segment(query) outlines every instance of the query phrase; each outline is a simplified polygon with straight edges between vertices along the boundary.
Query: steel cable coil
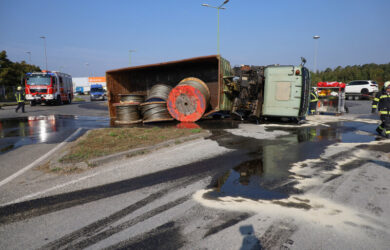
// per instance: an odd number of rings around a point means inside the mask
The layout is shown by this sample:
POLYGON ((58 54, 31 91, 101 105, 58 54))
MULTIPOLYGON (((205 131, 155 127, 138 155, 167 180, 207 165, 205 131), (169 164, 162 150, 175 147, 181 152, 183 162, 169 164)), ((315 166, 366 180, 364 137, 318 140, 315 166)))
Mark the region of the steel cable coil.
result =
POLYGON ((138 123, 142 122, 142 120, 139 113, 139 103, 125 104, 119 104, 117 103, 113 105, 116 107, 116 119, 115 123, 122 124, 131 124, 138 123))
POLYGON ((206 110, 209 104, 210 98, 210 92, 208 86, 202 80, 192 77, 183 79, 170 93, 167 102, 168 109, 171 116, 180 121, 185 122, 194 122, 198 120, 202 117, 206 110))
POLYGON ((150 122, 169 121, 173 120, 167 109, 166 102, 161 101, 159 102, 146 102, 141 104, 141 110, 143 118, 143 122, 146 123, 150 122))
POLYGON ((120 99, 120 103, 140 103, 144 102, 145 96, 140 94, 119 94, 120 99))
POLYGON ((156 84, 152 86, 152 87, 148 92, 148 94, 146 100, 146 101, 151 102, 166 101, 172 88, 172 87, 165 84, 156 84))

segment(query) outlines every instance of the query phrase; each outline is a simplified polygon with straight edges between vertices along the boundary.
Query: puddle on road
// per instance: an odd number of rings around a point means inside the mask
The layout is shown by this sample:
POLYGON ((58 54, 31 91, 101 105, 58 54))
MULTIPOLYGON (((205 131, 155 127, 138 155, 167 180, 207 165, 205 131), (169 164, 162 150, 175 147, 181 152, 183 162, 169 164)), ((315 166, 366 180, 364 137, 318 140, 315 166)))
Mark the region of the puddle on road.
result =
POLYGON ((90 129, 91 128, 100 128, 109 126, 109 119, 102 117, 88 117, 65 115, 51 115, 47 116, 31 116, 18 118, 4 119, 0 119, 0 153, 4 153, 21 146, 36 143, 56 143, 61 142, 65 139, 77 129, 82 128, 90 129))
MULTIPOLYGON (((239 197, 257 200, 285 199, 294 194, 299 194, 301 191, 295 188, 296 180, 290 177, 291 173, 289 171, 293 163, 300 162, 309 159, 316 159, 322 154, 327 146, 337 143, 360 143, 375 141, 377 136, 372 132, 375 131, 376 125, 359 122, 339 122, 337 123, 330 123, 325 126, 293 128, 294 129, 273 128, 268 131, 279 130, 288 130, 290 134, 281 136, 274 140, 258 140, 251 138, 233 135, 226 136, 221 138, 214 138, 220 145, 226 147, 238 150, 244 150, 252 159, 243 161, 242 163, 230 170, 214 179, 211 184, 213 191, 206 193, 203 198, 210 199, 217 199, 220 197, 239 197)), ((327 166, 330 170, 333 166, 327 166)), ((309 178, 313 176, 303 176, 309 178)))

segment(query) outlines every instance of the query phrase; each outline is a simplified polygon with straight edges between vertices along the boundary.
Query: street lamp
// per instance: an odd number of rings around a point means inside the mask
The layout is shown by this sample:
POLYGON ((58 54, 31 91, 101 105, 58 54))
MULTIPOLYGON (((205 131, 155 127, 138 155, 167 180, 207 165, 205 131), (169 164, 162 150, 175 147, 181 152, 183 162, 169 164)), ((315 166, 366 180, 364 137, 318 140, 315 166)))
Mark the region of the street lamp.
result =
POLYGON ((136 50, 129 50, 129 67, 131 64, 131 54, 132 52, 136 52, 136 50))
POLYGON ((46 45, 46 37, 44 36, 39 37, 44 40, 44 51, 46 63, 46 70, 48 70, 47 60, 46 45))
POLYGON ((31 52, 29 51, 24 52, 27 53, 29 56, 29 62, 31 65, 31 52))
POLYGON ((221 7, 229 2, 229 0, 226 0, 218 7, 212 6, 208 4, 202 4, 202 6, 207 7, 213 8, 217 9, 217 20, 218 18, 217 25, 217 51, 219 56, 220 54, 220 33, 219 28, 220 24, 218 23, 220 23, 219 18, 220 20, 219 15, 220 8, 221 9, 227 9, 223 7, 221 7))
POLYGON ((317 35, 315 35, 316 36, 313 36, 314 41, 315 39, 315 45, 314 60, 314 73, 316 73, 317 69, 317 61, 318 45, 318 39, 321 37, 317 35))

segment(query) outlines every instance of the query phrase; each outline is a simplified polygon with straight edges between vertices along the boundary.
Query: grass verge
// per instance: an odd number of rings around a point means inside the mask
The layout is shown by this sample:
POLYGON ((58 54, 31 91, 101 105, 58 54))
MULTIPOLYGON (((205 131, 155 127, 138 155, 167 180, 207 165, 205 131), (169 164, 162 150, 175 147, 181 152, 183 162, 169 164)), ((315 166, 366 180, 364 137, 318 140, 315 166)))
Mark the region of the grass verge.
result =
POLYGON ((75 97, 74 96, 73 101, 80 102, 85 102, 85 99, 79 97, 75 97))
POLYGON ((116 153, 125 151, 136 148, 150 146, 169 140, 187 136, 202 132, 202 129, 180 129, 173 127, 165 127, 139 128, 136 127, 132 128, 106 128, 93 130, 78 140, 64 156, 59 159, 59 163, 73 163, 86 162, 91 159, 116 153))

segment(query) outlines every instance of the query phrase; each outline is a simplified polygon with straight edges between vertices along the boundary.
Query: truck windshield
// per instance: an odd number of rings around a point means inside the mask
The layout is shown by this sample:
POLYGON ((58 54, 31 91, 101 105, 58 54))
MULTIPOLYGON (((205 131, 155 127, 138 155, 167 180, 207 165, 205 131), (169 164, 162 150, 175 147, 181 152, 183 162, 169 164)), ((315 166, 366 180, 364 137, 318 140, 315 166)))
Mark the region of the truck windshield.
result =
POLYGON ((103 89, 101 88, 91 88, 91 90, 89 91, 94 92, 103 92, 103 89))
POLYGON ((30 86, 39 85, 50 85, 51 81, 50 80, 50 76, 31 76, 27 78, 27 85, 32 85, 30 86))

